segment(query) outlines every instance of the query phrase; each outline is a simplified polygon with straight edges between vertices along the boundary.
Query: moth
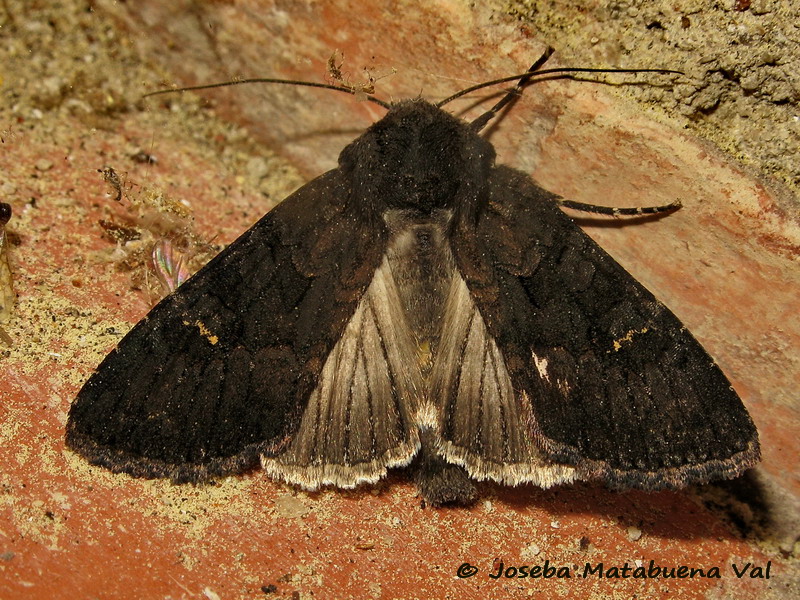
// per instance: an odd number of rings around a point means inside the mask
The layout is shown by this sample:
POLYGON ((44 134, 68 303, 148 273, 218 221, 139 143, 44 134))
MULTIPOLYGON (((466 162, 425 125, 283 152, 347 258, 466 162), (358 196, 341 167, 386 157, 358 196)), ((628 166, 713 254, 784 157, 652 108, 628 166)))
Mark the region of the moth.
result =
MULTIPOLYGON (((759 441, 753 422, 725 375, 678 319, 562 212, 562 206, 610 214, 653 213, 677 208, 611 209, 566 201, 545 190, 520 171, 495 164, 495 150, 478 132, 536 75, 566 71, 540 69, 545 54, 501 101, 472 123, 458 119, 440 108, 453 98, 512 77, 474 86, 436 105, 420 99, 389 104, 368 96, 389 111, 341 152, 338 166, 293 193, 158 305, 107 356, 80 391, 69 412, 65 443, 92 463, 140 477, 167 477, 180 484, 239 473, 260 465, 269 476, 313 491, 325 486, 348 488, 379 481, 391 468, 410 466, 424 501, 434 505, 474 501, 474 481, 491 480, 512 486, 528 482, 543 487, 583 480, 600 480, 615 488, 665 489, 736 476, 759 460, 759 441)), ((344 86, 300 83, 352 92, 344 86)))

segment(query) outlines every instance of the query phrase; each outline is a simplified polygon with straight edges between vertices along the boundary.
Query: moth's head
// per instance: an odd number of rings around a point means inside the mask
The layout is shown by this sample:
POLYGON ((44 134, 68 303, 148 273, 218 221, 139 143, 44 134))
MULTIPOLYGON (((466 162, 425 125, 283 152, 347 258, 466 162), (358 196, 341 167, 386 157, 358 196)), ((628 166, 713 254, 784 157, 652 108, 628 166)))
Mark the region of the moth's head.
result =
POLYGON ((380 195, 370 200, 383 203, 387 208, 403 208, 428 213, 435 209, 450 208, 458 202, 463 202, 465 193, 474 198, 480 191, 477 187, 484 181, 495 159, 494 148, 463 121, 424 100, 409 100, 392 105, 386 116, 374 124, 361 136, 345 148, 339 158, 341 169, 352 174, 354 191, 380 195))

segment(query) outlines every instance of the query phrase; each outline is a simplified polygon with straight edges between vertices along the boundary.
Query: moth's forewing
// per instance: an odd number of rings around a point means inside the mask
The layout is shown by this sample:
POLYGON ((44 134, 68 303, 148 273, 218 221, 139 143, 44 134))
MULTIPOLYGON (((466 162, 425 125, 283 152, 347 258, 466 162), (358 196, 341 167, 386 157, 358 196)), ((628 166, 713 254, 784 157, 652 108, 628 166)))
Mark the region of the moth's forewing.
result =
POLYGON ((653 489, 679 487, 689 483, 734 476, 756 463, 759 457, 758 434, 743 404, 715 362, 673 314, 558 209, 551 194, 534 185, 524 174, 499 166, 490 181, 491 199, 476 228, 460 227, 453 233, 453 250, 457 264, 492 337, 499 348, 522 411, 530 413, 526 426, 531 437, 550 460, 575 466, 580 478, 601 478, 615 486, 653 489))
POLYGON ((376 232, 345 208, 349 187, 339 171, 333 171, 304 186, 267 215, 150 312, 104 360, 79 393, 71 409, 67 429, 67 444, 93 462, 138 476, 193 480, 240 471, 256 464, 261 454, 271 456, 286 449, 294 435, 326 359, 350 320, 385 252, 380 230, 376 232))

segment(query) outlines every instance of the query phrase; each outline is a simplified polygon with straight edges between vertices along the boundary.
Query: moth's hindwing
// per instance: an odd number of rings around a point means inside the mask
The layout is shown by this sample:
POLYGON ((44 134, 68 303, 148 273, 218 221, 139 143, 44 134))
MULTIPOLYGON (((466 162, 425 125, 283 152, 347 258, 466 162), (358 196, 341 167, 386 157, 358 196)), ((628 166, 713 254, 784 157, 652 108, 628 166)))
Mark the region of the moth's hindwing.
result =
MULTIPOLYGON (((484 391, 472 394, 473 402, 486 402, 488 380, 495 414, 452 396, 447 400, 455 412, 444 411, 443 435, 452 455, 468 465, 470 453, 484 463, 502 457, 501 449, 493 449, 489 440, 475 442, 488 431, 506 432, 509 413, 522 420, 536 450, 552 461, 575 467, 574 478, 600 478, 618 487, 668 488, 736 475, 757 462, 759 455, 757 432, 743 404, 717 365, 674 315, 557 208, 553 195, 534 185, 524 174, 500 166, 492 174, 490 202, 476 224, 462 224, 454 229, 452 244, 456 265, 469 291, 470 301, 459 301, 464 313, 449 315, 462 321, 467 345, 483 346, 470 369, 462 368, 462 378, 480 379, 484 391), (479 310, 468 312, 471 301, 479 310)), ((541 469, 517 469, 508 478, 516 481, 543 477, 541 469)), ((555 472, 544 477, 569 478, 568 472, 555 472)), ((491 478, 503 480, 502 471, 491 478)))
MULTIPOLYGON (((308 461, 328 460, 336 451, 344 470, 362 460, 364 446, 379 447, 386 465, 402 461, 417 440, 405 431, 405 412, 394 406, 358 406, 359 386, 388 383, 370 371, 375 366, 362 358, 379 343, 374 330, 387 324, 384 308, 363 303, 381 295, 374 276, 385 253, 385 236, 347 209, 349 187, 339 171, 333 171, 302 187, 152 310, 105 359, 80 392, 71 409, 67 429, 67 444, 96 464, 144 477, 170 477, 176 481, 196 480, 243 470, 289 449, 294 464, 303 461, 292 442, 299 427, 301 437, 308 435, 300 417, 321 410, 339 411, 328 425, 327 436, 347 430, 345 411, 361 424, 371 422, 370 410, 399 411, 385 433, 372 431, 370 440, 352 440, 340 447, 314 450, 308 461), (331 402, 329 388, 337 385, 336 360, 349 359, 357 370, 341 376, 350 378, 350 393, 331 402), (342 336, 349 324, 360 334, 342 336)), ((330 471, 311 470, 303 482, 310 485, 317 479, 337 481, 330 471)), ((396 363, 393 349, 382 360, 396 363)))
POLYGON ((494 338, 490 335, 482 316, 472 299, 464 279, 455 272, 447 299, 441 337, 441 350, 434 365, 430 386, 430 401, 435 406, 438 452, 448 462, 463 466, 472 477, 479 480, 490 479, 509 485, 532 482, 541 487, 572 481, 576 476, 574 467, 555 463, 543 454, 529 434, 528 425, 531 421, 531 406, 519 402, 503 356, 494 338))
POLYGON ((404 310, 388 260, 384 257, 359 305, 327 359, 303 415, 299 429, 285 452, 273 458, 263 458, 262 465, 269 474, 311 490, 329 484, 347 488, 366 482, 375 482, 385 475, 388 467, 408 465, 419 448, 419 434, 415 419, 423 390, 421 373, 414 361, 416 344, 405 320, 404 310))

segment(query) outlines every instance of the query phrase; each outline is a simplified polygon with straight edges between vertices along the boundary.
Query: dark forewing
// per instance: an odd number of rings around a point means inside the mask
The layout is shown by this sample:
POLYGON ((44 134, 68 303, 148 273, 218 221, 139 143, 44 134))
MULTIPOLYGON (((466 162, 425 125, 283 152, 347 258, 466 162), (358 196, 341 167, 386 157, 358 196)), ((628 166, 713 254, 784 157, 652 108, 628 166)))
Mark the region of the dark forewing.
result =
POLYGON ((490 202, 475 224, 463 223, 455 229, 452 242, 456 265, 503 356, 523 414, 529 414, 528 431, 539 448, 553 460, 577 466, 580 478, 603 478, 614 485, 649 488, 678 487, 691 482, 734 476, 759 460, 757 432, 744 406, 717 365, 674 315, 558 209, 551 194, 535 186, 524 174, 503 167, 493 173, 490 202))
POLYGON ((140 476, 168 476, 179 482, 240 471, 258 463, 259 453, 270 457, 284 450, 292 438, 327 357, 344 330, 383 257, 386 244, 384 230, 347 208, 348 187, 339 171, 332 171, 298 190, 160 304, 126 336, 89 379, 70 410, 66 443, 94 463, 140 476))

